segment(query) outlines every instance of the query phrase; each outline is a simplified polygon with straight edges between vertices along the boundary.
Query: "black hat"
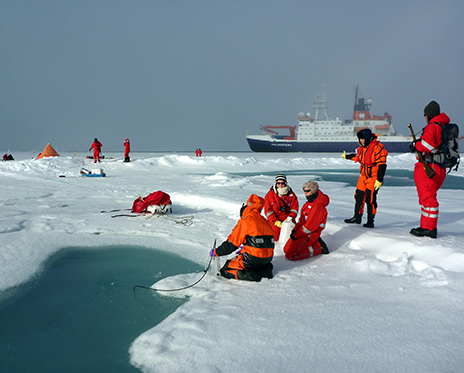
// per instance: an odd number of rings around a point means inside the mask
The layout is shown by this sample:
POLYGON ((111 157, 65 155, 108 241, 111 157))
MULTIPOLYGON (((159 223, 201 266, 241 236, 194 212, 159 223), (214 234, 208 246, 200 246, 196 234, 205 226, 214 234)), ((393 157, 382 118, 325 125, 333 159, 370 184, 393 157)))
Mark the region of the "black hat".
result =
POLYGON ((440 108, 439 104, 435 101, 431 101, 424 109, 424 115, 426 115, 429 120, 440 114, 440 108))
POLYGON ((369 128, 365 128, 357 132, 357 135, 358 139, 365 139, 365 145, 363 146, 368 146, 372 138, 372 132, 369 128))
POLYGON ((287 182, 287 179, 285 174, 281 173, 280 173, 276 175, 275 179, 276 183, 278 180, 284 180, 282 181, 287 182))

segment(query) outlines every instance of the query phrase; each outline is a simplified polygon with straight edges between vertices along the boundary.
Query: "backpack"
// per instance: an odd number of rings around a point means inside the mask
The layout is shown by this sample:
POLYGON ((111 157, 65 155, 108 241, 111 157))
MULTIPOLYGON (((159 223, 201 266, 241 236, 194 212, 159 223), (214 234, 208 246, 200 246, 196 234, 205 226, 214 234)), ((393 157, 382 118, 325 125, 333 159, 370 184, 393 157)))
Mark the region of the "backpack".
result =
POLYGON ((139 213, 145 212, 149 212, 153 214, 164 214, 168 212, 171 208, 172 203, 169 195, 161 191, 156 191, 143 198, 139 196, 133 203, 132 212, 139 213))
POLYGON ((453 123, 441 125, 441 132, 442 136, 440 145, 437 152, 433 156, 433 162, 439 166, 445 168, 449 168, 448 174, 455 166, 454 170, 457 171, 460 161, 460 154, 458 141, 459 135, 459 127, 453 123))

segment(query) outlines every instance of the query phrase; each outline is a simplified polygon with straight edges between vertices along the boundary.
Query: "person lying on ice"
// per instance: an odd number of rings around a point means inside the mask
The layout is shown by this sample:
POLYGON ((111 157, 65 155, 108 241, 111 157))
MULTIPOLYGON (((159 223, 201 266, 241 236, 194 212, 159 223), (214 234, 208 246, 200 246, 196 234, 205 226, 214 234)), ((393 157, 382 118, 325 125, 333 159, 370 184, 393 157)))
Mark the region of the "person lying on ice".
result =
POLYGON ((325 228, 328 214, 326 208, 330 201, 329 197, 320 190, 318 184, 314 181, 308 181, 303 186, 303 190, 307 201, 301 209, 299 221, 295 226, 291 233, 290 238, 284 246, 284 251, 286 259, 291 260, 299 260, 319 254, 329 254, 329 251, 325 243, 320 237, 322 231, 325 228))
POLYGON ((252 194, 240 210, 240 219, 232 231, 227 240, 223 242, 220 246, 210 251, 210 256, 212 257, 228 255, 237 250, 242 245, 244 246, 237 254, 235 258, 226 261, 220 272, 223 277, 230 279, 253 281, 261 281, 262 278, 273 278, 272 272, 273 266, 271 262, 273 258, 274 250, 274 233, 268 222, 261 214, 264 204, 264 199, 254 194, 252 194))

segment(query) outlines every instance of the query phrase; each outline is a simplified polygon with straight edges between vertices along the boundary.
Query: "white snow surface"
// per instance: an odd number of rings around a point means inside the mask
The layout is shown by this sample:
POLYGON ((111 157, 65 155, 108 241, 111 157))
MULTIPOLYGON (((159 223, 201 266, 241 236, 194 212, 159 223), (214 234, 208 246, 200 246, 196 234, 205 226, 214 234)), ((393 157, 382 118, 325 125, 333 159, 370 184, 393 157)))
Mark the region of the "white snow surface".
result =
MULTIPOLYGON (((342 219, 353 216, 354 188, 346 183, 324 181, 317 176, 317 170, 356 170, 358 166, 340 158, 340 154, 304 154, 218 153, 197 158, 191 154, 131 153, 132 163, 122 163, 122 154, 109 154, 98 167, 106 171, 106 178, 79 178, 80 168, 96 168, 91 160, 68 153, 55 158, 33 159, 31 153, 12 153, 16 160, 0 164, 0 291, 27 281, 39 271, 48 257, 64 247, 77 246, 137 245, 171 252, 205 266, 215 238, 220 243, 226 239, 238 220, 240 205, 253 193, 264 197, 278 172, 308 170, 296 176, 288 176, 289 184, 299 196, 300 208, 304 201, 301 185, 314 177, 330 199, 328 224, 322 235, 332 253, 296 262, 286 261, 281 248, 275 249, 274 278, 257 283, 226 280, 211 272, 197 285, 182 292, 160 293, 165 296, 188 297, 188 301, 162 322, 138 337, 129 349, 131 363, 145 372, 440 372, 464 372, 464 235, 463 190, 440 190, 438 197, 441 206, 437 240, 411 236, 408 231, 419 224, 420 212, 415 187, 388 186, 388 169, 414 170, 414 154, 391 154, 388 159, 387 176, 378 196, 379 207, 374 230, 345 224, 342 219), (101 210, 131 208, 134 198, 157 190, 168 192, 173 200, 173 218, 194 214, 193 225, 185 226, 163 218, 112 218, 101 210)), ((179 274, 154 283, 157 288, 178 288, 195 282, 203 273, 179 274)), ((464 176, 463 167, 455 175, 464 176)))

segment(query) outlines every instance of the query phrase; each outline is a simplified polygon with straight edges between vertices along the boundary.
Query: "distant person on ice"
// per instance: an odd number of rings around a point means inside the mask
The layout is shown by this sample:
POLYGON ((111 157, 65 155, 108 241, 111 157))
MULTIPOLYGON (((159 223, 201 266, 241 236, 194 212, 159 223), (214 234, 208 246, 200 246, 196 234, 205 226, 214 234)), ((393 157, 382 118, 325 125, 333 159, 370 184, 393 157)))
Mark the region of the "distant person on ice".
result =
POLYGON ((273 258, 274 250, 274 244, 273 231, 268 222, 261 214, 264 204, 264 199, 254 194, 252 194, 240 210, 240 219, 229 236, 228 239, 215 249, 211 249, 210 254, 211 257, 228 255, 238 250, 241 245, 243 245, 242 249, 238 251, 236 257, 226 261, 220 272, 223 277, 230 279, 253 281, 261 281, 262 278, 273 278, 272 272, 273 266, 271 262, 273 258))
POLYGON ((130 162, 130 156, 129 158, 130 148, 130 143, 129 139, 126 138, 124 142, 124 149, 125 147, 124 156, 124 162, 130 162))
POLYGON ((450 118, 444 113, 440 113, 440 107, 437 102, 431 101, 424 109, 424 117, 427 123, 420 138, 410 146, 412 151, 422 152, 424 159, 436 173, 432 179, 428 178, 421 162, 416 162, 414 170, 414 179, 421 209, 420 227, 414 228, 409 232, 413 235, 421 237, 424 236, 433 238, 437 238, 437 225, 439 210, 439 204, 437 198, 437 193, 444 181, 446 176, 446 169, 437 165, 433 162, 433 155, 438 149, 442 140, 441 131, 442 125, 450 123, 450 118))
POLYGON ((100 162, 100 156, 102 144, 99 142, 97 138, 96 137, 90 148, 89 147, 89 151, 93 149, 93 153, 94 163, 98 162, 96 161, 100 162))
POLYGON ((3 157, 3 161, 9 161, 14 160, 13 156, 11 154, 7 155, 9 154, 4 154, 3 157))
POLYGON ((374 221, 377 210, 377 195, 379 190, 383 183, 385 173, 387 168, 386 161, 388 153, 378 139, 377 135, 372 133, 370 129, 366 128, 359 131, 357 135, 360 145, 357 150, 357 154, 347 154, 344 152, 341 157, 355 162, 360 163, 360 175, 357 184, 355 194, 355 203, 354 216, 343 221, 348 224, 361 224, 365 203, 367 206, 367 222, 363 226, 369 228, 374 228, 374 221))
POLYGON ((287 178, 285 174, 280 173, 275 176, 275 182, 268 192, 265 197, 264 213, 270 224, 274 232, 274 240, 278 242, 283 222, 287 219, 291 219, 295 223, 299 207, 298 198, 287 183, 287 178))
POLYGON ((302 188, 307 200, 301 209, 299 221, 293 229, 289 239, 283 249, 287 260, 299 260, 321 254, 330 254, 327 246, 320 236, 322 232, 325 228, 328 214, 326 209, 330 201, 329 197, 320 190, 318 184, 314 181, 309 181, 304 184, 302 188))

